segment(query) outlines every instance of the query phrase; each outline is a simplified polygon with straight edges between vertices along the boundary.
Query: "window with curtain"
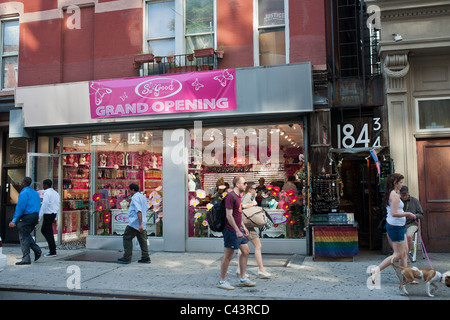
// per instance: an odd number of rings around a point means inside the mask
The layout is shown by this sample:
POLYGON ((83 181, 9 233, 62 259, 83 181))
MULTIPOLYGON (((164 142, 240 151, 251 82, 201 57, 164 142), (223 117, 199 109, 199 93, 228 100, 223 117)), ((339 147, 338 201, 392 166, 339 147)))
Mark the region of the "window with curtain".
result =
POLYGON ((258 0, 258 25, 259 47, 259 61, 261 66, 267 65, 286 64, 285 39, 285 14, 284 1, 280 0, 258 0))

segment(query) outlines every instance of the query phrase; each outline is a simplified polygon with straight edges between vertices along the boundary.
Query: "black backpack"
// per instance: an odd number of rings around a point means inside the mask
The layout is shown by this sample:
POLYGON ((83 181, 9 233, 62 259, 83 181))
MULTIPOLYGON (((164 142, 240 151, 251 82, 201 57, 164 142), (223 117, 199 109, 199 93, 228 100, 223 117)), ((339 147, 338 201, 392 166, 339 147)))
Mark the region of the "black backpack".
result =
MULTIPOLYGON (((206 212, 206 219, 211 230, 214 231, 218 232, 222 232, 225 226, 226 222, 226 215, 225 200, 228 195, 224 198, 224 199, 217 203, 210 209, 206 212)), ((234 202, 236 202, 236 196, 232 190, 232 195, 234 199, 234 202)))

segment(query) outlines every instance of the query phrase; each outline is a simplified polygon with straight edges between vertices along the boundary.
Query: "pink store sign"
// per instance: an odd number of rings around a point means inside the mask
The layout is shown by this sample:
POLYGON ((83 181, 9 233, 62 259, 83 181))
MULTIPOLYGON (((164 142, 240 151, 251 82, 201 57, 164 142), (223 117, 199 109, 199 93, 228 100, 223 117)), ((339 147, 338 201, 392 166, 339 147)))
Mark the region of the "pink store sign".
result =
POLYGON ((89 81, 90 109, 92 119, 102 118, 161 114, 191 112, 207 112, 231 110, 236 110, 236 76, 235 69, 218 70, 167 75, 160 75, 147 77, 94 81, 89 81))

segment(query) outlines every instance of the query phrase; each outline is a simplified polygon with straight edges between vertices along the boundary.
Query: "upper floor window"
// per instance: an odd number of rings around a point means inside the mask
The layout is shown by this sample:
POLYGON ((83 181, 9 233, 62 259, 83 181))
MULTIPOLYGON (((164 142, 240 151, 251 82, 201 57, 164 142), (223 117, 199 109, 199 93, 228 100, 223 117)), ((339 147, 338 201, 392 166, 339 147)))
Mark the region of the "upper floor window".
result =
POLYGON ((214 21, 214 0, 174 0, 170 1, 147 1, 147 33, 148 51, 153 53, 156 56, 168 56, 178 54, 192 53, 194 49, 210 47, 214 47, 214 32, 215 28, 214 21))
POLYGON ((436 131, 446 131, 450 130, 450 97, 441 97, 437 98, 424 98, 416 99, 417 125, 417 129, 422 132, 427 131, 431 132, 436 131))
POLYGON ((285 1, 281 0, 257 0, 258 5, 257 12, 258 35, 259 51, 259 65, 263 66, 267 65, 286 64, 286 34, 285 11, 285 1))
POLYGON ((0 37, 1 43, 1 63, 2 67, 1 82, 1 89, 11 89, 17 86, 18 72, 18 62, 19 40, 19 20, 4 20, 0 21, 1 29, 1 33, 0 37))

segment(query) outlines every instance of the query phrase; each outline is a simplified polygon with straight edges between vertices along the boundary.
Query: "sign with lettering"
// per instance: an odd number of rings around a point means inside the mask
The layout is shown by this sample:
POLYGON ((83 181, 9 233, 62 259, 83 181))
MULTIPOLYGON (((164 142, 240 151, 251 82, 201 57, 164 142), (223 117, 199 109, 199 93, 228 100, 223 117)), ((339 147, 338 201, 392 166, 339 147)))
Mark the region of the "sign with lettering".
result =
POLYGON ((218 70, 154 76, 137 78, 94 81, 89 81, 90 109, 92 119, 103 118, 161 114, 189 112, 205 112, 231 110, 236 110, 236 76, 235 69, 218 70))
POLYGON ((381 118, 375 116, 374 118, 352 119, 354 121, 348 121, 344 123, 336 125, 337 131, 337 148, 344 148, 348 149, 361 147, 362 148, 375 148, 381 146, 381 131, 382 127, 381 122, 381 118))

